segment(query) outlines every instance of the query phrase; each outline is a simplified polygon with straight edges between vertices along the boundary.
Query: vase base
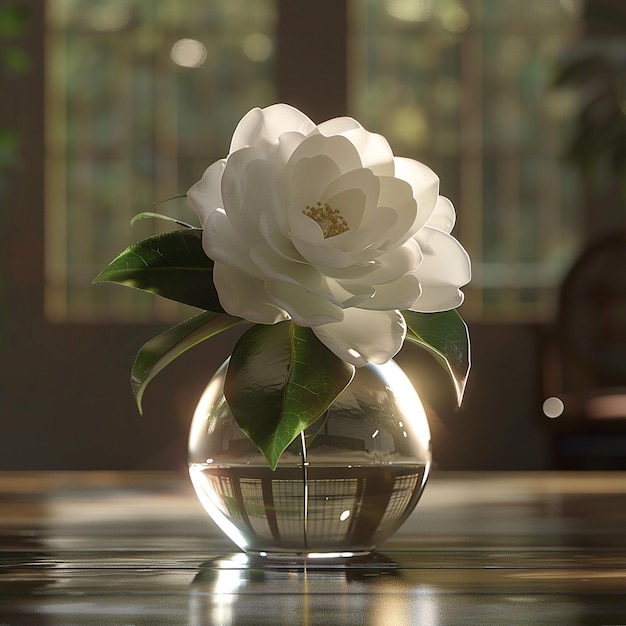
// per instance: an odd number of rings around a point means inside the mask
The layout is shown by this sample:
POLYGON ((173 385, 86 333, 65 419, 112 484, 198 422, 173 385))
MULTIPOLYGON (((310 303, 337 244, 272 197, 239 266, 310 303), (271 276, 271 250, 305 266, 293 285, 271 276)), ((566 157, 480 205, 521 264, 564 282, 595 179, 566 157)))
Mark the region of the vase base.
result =
POLYGON ((268 562, 307 562, 307 564, 316 563, 330 563, 339 562, 366 557, 372 553, 372 549, 365 551, 346 551, 310 552, 270 552, 260 551, 246 553, 252 558, 268 562))
POLYGON ((331 569, 388 570, 397 568, 398 564, 392 559, 381 553, 374 551, 373 552, 351 553, 327 553, 321 556, 322 553, 237 553, 202 563, 201 568, 220 569, 262 569, 307 570, 312 569, 327 570, 331 569))

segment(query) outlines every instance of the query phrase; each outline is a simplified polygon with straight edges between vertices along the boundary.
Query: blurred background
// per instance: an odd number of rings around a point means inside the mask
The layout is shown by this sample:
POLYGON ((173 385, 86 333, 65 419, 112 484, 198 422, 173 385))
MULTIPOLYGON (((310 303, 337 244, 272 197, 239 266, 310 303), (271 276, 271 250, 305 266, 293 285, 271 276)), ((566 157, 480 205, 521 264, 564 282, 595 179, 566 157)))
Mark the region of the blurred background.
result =
MULTIPOLYGON (((193 409, 214 369, 227 357, 240 330, 196 348, 159 375, 145 395, 143 418, 137 414, 128 379, 135 352, 147 339, 194 312, 173 303, 113 285, 91 285, 92 278, 127 245, 152 233, 158 225, 146 220, 130 227, 130 217, 188 189, 210 163, 226 154, 233 128, 248 109, 281 101, 295 105, 317 122, 339 115, 354 115, 368 130, 385 134, 397 154, 424 161, 441 176, 441 191, 457 208, 456 234, 473 258, 473 279, 460 312, 471 327, 473 368, 462 409, 455 408, 451 386, 429 356, 407 346, 399 356, 430 408, 435 466, 447 470, 626 468, 626 117, 626 8, 622 0, 152 0, 2 0, 0 10, 0 469, 166 469, 186 466, 186 437, 193 409)), ((183 199, 173 199, 156 209, 187 221, 194 219, 183 199)))

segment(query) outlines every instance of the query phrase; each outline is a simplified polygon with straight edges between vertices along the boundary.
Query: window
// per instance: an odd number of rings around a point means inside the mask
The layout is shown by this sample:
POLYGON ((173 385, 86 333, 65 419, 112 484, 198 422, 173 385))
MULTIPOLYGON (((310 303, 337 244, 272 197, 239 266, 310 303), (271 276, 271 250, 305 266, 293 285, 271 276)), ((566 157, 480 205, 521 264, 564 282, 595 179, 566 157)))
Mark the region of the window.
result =
POLYGON ((457 208, 458 222, 455 232, 471 254, 473 265, 473 281, 465 291, 464 316, 476 319, 546 317, 553 313, 555 289, 578 250, 579 215, 578 190, 573 175, 563 171, 561 160, 567 116, 573 102, 566 95, 549 92, 548 85, 554 60, 578 31, 581 6, 571 0, 523 2, 519 0, 385 0, 354 3, 352 105, 356 117, 370 128, 382 132, 390 141, 396 153, 414 157, 430 165, 441 177, 441 193, 449 197, 457 208))
POLYGON ((183 0, 49 0, 47 7, 47 127, 46 314, 53 320, 136 319, 161 319, 179 316, 178 304, 120 289, 112 300, 107 289, 95 289, 90 282, 117 252, 160 226, 152 220, 139 222, 131 229, 129 223, 134 214, 155 210, 190 220, 184 200, 173 200, 160 210, 153 203, 187 191, 209 163, 224 155, 234 126, 252 102, 262 107, 275 101, 275 89, 271 75, 274 53, 275 1, 214 0, 209 3, 183 0))
MULTIPOLYGON (((441 193, 450 197, 459 211, 456 233, 472 255, 475 274, 462 312, 471 319, 539 318, 551 315, 556 286, 578 250, 580 221, 576 181, 562 169, 560 160, 569 99, 546 90, 554 58, 577 33, 581 10, 576 0, 352 0, 346 43, 349 50, 349 114, 389 139, 395 152, 427 162, 442 177, 441 193)), ((108 290, 90 286, 93 276, 122 248, 160 226, 148 220, 129 228, 130 217, 177 193, 184 193, 209 163, 225 154, 234 125, 251 106, 264 106, 278 99, 273 73, 277 55, 276 26, 283 3, 274 0, 197 2, 188 0, 48 0, 47 197, 46 309, 50 320, 170 319, 181 315, 178 305, 121 289, 110 299, 108 290)), ((170 201, 162 211, 191 220, 183 199, 170 201)))

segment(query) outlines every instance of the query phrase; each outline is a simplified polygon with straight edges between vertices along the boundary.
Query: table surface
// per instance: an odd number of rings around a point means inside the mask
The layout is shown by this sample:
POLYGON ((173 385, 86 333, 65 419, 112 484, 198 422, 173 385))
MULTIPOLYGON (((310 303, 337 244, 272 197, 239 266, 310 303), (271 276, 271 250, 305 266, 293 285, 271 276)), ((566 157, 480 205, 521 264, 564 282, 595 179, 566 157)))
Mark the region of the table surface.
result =
POLYGON ((247 624, 357 625, 550 624, 626 624, 626 473, 444 473, 433 471, 425 492, 413 515, 369 562, 337 567, 316 568, 262 567, 248 560, 215 528, 198 503, 185 473, 0 473, 0 625, 158 625, 247 624))

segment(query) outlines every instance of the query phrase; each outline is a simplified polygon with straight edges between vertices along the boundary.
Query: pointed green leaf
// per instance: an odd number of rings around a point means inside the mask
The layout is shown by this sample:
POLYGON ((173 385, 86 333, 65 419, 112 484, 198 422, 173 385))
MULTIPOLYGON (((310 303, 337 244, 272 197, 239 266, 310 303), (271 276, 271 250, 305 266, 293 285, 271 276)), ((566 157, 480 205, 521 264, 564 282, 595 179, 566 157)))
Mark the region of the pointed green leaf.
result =
POLYGON ((95 278, 94 282, 113 282, 149 292, 162 297, 209 311, 223 312, 213 281, 213 262, 204 252, 201 241, 202 232, 198 229, 172 231, 145 239, 129 247, 117 257, 95 278))
POLYGON ((246 321, 226 314, 207 312, 198 315, 169 329, 147 342, 138 353, 131 372, 131 385, 140 413, 143 393, 150 380, 176 358, 197 344, 214 336, 219 333, 246 321))
POLYGON ((185 222, 169 216, 158 213, 152 212, 141 212, 133 217, 131 221, 131 225, 135 224, 138 221, 146 219, 161 219, 167 221, 172 222, 180 226, 191 229, 195 228, 195 227, 185 222))
POLYGON ((272 326, 258 325, 251 328, 241 337, 232 354, 225 381, 225 396, 236 421, 264 455, 272 469, 276 468, 279 458, 292 441, 305 429, 322 416, 353 378, 355 368, 337 357, 319 342, 312 331, 289 322, 283 322, 272 326))
POLYGON ((427 349, 449 373, 456 390, 458 404, 461 404, 470 368, 470 346, 468 329, 458 312, 453 310, 443 312, 429 313, 421 313, 410 311, 401 311, 407 323, 407 334, 406 339, 427 349))

